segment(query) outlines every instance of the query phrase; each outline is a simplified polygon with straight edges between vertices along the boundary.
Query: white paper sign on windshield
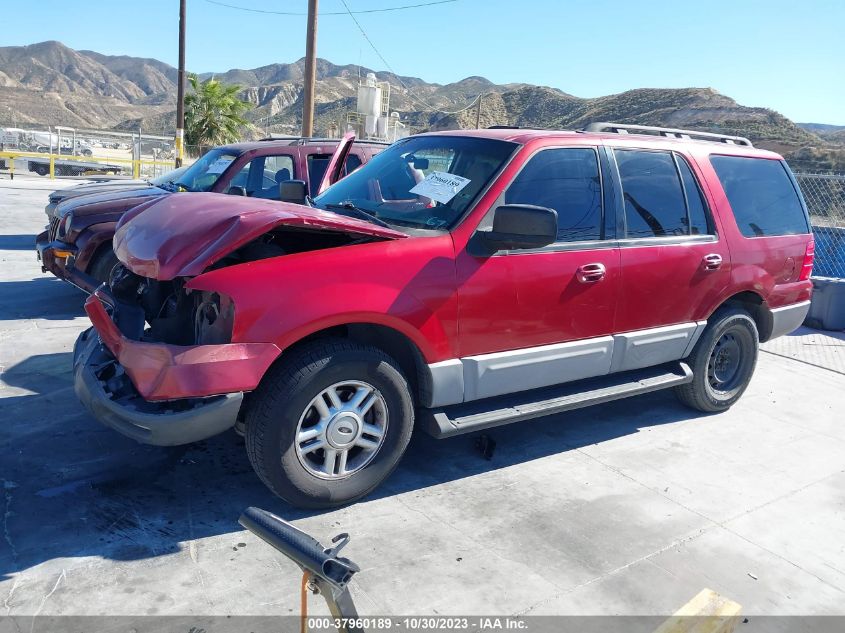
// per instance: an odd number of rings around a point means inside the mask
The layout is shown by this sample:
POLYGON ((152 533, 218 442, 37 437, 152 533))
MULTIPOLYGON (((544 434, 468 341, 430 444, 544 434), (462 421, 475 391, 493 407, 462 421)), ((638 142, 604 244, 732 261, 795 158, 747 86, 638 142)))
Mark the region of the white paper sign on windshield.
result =
POLYGON ((443 204, 447 203, 472 181, 463 177, 444 172, 434 171, 426 175, 425 179, 410 189, 410 193, 429 198, 443 204))
POLYGON ((209 165, 206 173, 211 174, 220 174, 233 162, 234 158, 219 158, 213 162, 209 165))

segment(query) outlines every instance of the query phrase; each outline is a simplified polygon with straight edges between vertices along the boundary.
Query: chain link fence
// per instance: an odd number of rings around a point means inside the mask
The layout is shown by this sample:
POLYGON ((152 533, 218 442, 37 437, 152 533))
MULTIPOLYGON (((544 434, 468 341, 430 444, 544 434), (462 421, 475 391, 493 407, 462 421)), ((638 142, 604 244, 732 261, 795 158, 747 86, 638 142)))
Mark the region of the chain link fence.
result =
POLYGON ((808 207, 815 237, 815 249, 814 276, 841 278, 845 278, 845 174, 829 174, 797 173, 796 177, 808 207))

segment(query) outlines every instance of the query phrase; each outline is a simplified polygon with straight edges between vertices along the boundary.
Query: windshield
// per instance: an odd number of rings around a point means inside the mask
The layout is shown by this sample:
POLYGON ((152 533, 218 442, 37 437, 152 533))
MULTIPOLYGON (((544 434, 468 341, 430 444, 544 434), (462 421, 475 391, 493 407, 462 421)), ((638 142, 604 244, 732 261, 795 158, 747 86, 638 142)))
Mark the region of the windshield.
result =
POLYGON ((159 186, 171 184, 179 181, 182 175, 187 171, 188 167, 182 167, 169 171, 164 174, 149 180, 150 183, 155 186, 159 186))
POLYGON ((210 151, 204 155, 189 167, 176 180, 176 184, 191 192, 209 192, 221 175, 239 155, 230 150, 218 148, 210 151))
POLYGON ((316 198, 315 203, 320 208, 330 208, 339 205, 354 206, 387 223, 432 230, 450 228, 458 221, 488 183, 513 153, 517 145, 510 142, 483 138, 436 136, 416 136, 396 143, 316 198))

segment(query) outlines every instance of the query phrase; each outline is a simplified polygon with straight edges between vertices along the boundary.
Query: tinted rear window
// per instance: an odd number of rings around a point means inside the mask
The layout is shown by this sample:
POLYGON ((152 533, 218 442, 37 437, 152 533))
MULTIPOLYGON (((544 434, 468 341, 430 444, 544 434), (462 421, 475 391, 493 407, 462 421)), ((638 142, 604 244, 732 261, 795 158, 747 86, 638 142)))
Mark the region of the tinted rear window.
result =
MULTIPOLYGON (((332 154, 312 154, 307 156, 309 175, 309 185, 311 195, 315 195, 320 185, 328 167, 332 154)), ((361 158, 354 154, 348 154, 346 161, 343 176, 357 169, 362 163, 361 158)))
POLYGON ((711 156, 711 161, 729 201, 737 224, 743 235, 747 237, 800 234, 810 232, 807 220, 797 192, 782 162, 775 160, 728 156, 711 156))
POLYGON ((689 215, 690 232, 692 235, 709 234, 713 232, 706 209, 703 196, 696 180, 689 166, 684 158, 676 154, 676 158, 681 176, 688 205, 689 215))
POLYGON ((626 235, 630 238, 690 235, 685 198, 672 153, 634 150, 615 150, 625 201, 626 235))

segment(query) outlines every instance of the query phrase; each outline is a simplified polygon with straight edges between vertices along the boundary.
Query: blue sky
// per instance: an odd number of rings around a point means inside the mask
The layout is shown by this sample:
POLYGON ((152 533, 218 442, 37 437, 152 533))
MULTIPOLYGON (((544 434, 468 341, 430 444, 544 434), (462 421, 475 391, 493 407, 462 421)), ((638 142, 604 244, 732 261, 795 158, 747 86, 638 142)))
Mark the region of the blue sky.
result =
MULTIPOLYGON (((578 96, 593 97, 641 87, 712 87, 745 105, 770 107, 795 120, 845 125, 845 3, 841 0, 767 0, 649 1, 627 2, 608 0, 459 0, 450 3, 394 12, 361 14, 356 17, 395 72, 445 84, 472 75, 482 75, 497 83, 526 82, 552 86, 578 96)), ((3 9, 0 45, 23 45, 53 38, 74 48, 155 58, 176 65, 178 0, 41 0, 13 3, 3 9)), ((207 0, 188 0, 188 69, 195 71, 219 71, 293 61, 304 55, 305 17, 249 13, 212 4, 207 0)), ((318 26, 318 55, 338 64, 357 63, 379 70, 386 68, 347 15, 323 15, 318 26)), ((307 0, 219 0, 228 4, 270 11, 306 11, 307 0)), ((427 0, 345 0, 353 11, 413 4, 427 0)), ((320 12, 345 11, 341 0, 320 0, 320 12)))

